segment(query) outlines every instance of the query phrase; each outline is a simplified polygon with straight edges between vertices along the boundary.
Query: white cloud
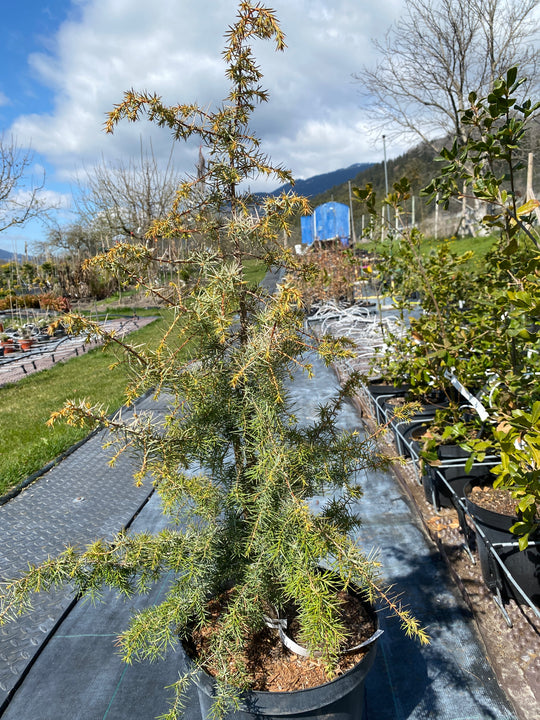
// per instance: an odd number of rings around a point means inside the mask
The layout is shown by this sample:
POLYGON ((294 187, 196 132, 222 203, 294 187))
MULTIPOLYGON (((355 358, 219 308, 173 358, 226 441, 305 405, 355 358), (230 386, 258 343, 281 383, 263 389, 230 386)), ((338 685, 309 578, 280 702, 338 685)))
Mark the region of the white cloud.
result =
MULTIPOLYGON (((39 190, 35 194, 39 201, 44 207, 52 209, 62 209, 67 210, 71 208, 72 204, 72 198, 71 194, 58 192, 54 190, 44 188, 39 190)), ((28 188, 21 188, 11 196, 11 201, 19 207, 23 207, 29 204, 34 194, 32 190, 28 188)))
POLYGON ((39 192, 38 195, 39 200, 45 207, 66 210, 71 210, 73 205, 73 199, 71 193, 64 193, 45 188, 39 192))
MULTIPOLYGON (((33 71, 54 95, 53 110, 47 114, 31 114, 18 117, 11 130, 23 142, 30 140, 33 148, 55 167, 59 178, 66 178, 78 167, 98 162, 102 154, 112 160, 138 151, 140 134, 151 134, 156 154, 167 154, 171 145, 166 131, 151 130, 147 124, 122 124, 111 138, 102 131, 106 114, 130 87, 155 91, 171 103, 197 101, 204 106, 222 98, 228 93, 221 56, 224 32, 234 20, 237 4, 235 0, 80 0, 80 19, 66 21, 60 28, 49 53, 34 54, 30 59, 33 71)), ((307 176, 357 162, 380 158, 370 146, 362 121, 358 89, 350 78, 371 56, 370 36, 382 34, 401 9, 400 0, 381 0, 376 4, 360 3, 355 0, 273 0, 272 5, 287 36, 288 50, 277 55, 268 43, 256 43, 255 52, 264 73, 264 83, 270 92, 270 104, 255 111, 254 128, 263 138, 263 146, 277 162, 290 166, 296 176, 307 176)), ((188 168, 193 167, 195 152, 179 151, 179 163, 188 168)))

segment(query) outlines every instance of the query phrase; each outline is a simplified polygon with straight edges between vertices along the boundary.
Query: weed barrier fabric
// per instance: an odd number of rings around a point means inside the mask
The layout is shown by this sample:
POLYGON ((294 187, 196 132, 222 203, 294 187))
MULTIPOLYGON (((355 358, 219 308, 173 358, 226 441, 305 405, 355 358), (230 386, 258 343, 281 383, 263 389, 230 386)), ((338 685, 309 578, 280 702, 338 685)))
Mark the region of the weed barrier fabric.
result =
MULTIPOLYGON (((516 716, 499 685, 485 656, 470 615, 454 588, 438 553, 421 532, 392 474, 381 471, 357 474, 365 492, 358 507, 364 520, 357 539, 366 550, 379 548, 385 578, 405 600, 422 624, 427 625, 433 642, 425 649, 403 635, 398 622, 381 612, 378 617, 384 634, 379 638, 375 663, 366 680, 365 719, 371 720, 516 720, 516 716)), ((24 718, 86 720, 150 720, 165 711, 171 691, 163 688, 176 680, 183 667, 183 653, 170 653, 158 663, 124 666, 115 645, 115 635, 126 627, 131 612, 161 598, 166 582, 165 578, 149 597, 135 598, 127 602, 107 593, 106 602, 93 606, 80 600, 50 639, 6 707, 1 720, 20 720, 24 718)), ((307 423, 314 417, 317 407, 332 396, 338 386, 334 373, 315 358, 310 358, 317 378, 309 380, 306 374, 297 374, 291 390, 298 418, 307 423)), ((133 528, 159 530, 165 523, 154 495, 135 519, 133 528)), ((339 421, 342 428, 362 430, 361 420, 352 405, 344 405, 339 421)), ((186 716, 187 720, 201 720, 196 688, 192 690, 186 716)), ((322 495, 313 501, 319 508, 327 499, 322 495)))
POLYGON ((285 275, 285 268, 271 268, 261 282, 261 287, 265 288, 272 295, 276 290, 277 286, 283 279, 285 275))

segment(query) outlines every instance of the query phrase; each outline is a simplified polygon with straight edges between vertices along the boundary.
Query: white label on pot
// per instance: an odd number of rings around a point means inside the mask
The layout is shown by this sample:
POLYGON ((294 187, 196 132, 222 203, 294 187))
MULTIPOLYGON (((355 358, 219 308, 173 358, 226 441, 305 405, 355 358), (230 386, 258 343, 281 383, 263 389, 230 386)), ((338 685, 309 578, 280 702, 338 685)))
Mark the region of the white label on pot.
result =
POLYGON ((488 420, 489 414, 482 403, 474 396, 466 388, 453 374, 446 370, 445 375, 464 398, 468 400, 470 404, 476 411, 482 421, 488 420))

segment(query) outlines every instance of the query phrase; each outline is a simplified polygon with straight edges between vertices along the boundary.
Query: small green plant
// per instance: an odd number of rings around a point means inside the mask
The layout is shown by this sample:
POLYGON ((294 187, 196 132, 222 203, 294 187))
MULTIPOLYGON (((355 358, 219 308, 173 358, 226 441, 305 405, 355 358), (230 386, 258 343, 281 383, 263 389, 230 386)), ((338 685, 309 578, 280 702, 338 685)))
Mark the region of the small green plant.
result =
POLYGON ((540 433, 537 377, 540 365, 538 328, 536 324, 540 302, 538 275, 540 236, 534 221, 539 202, 533 198, 520 204, 516 184, 516 174, 523 166, 519 160, 519 151, 525 137, 528 123, 540 106, 529 99, 519 105, 516 100, 516 92, 524 80, 518 78, 518 68, 510 68, 505 77, 498 80, 487 98, 479 99, 474 93, 468 98, 472 106, 463 113, 463 121, 471 130, 468 141, 460 148, 455 142, 451 149, 443 149, 440 159, 447 163, 425 191, 433 197, 438 193, 439 201, 446 204, 451 196, 459 195, 461 186, 476 201, 488 208, 482 221, 487 227, 500 229, 500 241, 488 257, 488 272, 482 276, 487 290, 483 308, 480 298, 477 323, 483 327, 483 343, 476 346, 489 361, 485 377, 489 392, 491 434, 485 439, 470 441, 477 457, 488 449, 501 456, 501 464, 495 467, 496 485, 507 488, 516 500, 516 511, 521 518, 511 529, 520 536, 520 548, 526 548, 530 535, 539 527, 540 497, 540 475, 537 470, 540 433))
MULTIPOLYGON (((402 326, 409 325, 409 333, 389 335, 387 346, 374 360, 377 370, 387 377, 410 382, 412 394, 418 399, 435 392, 447 394, 452 409, 456 393, 450 392, 447 374, 459 368, 466 381, 472 376, 477 357, 470 353, 470 339, 463 330, 464 325, 472 321, 475 310, 466 299, 476 297, 479 283, 470 263, 472 253, 468 251, 459 255, 453 251, 448 241, 442 241, 428 254, 423 254, 421 247, 423 238, 418 229, 406 226, 400 229, 395 228, 379 249, 379 261, 383 290, 391 296, 396 309, 401 315, 402 326), (419 306, 423 311, 419 314, 414 312, 419 306)), ((392 213, 403 216, 402 207, 409 197, 410 189, 406 178, 396 183, 384 203, 392 208, 392 213)), ((365 202, 375 221, 378 215, 376 196, 368 185, 365 189, 354 188, 355 197, 365 202)))
MULTIPOLYGON (((507 488, 516 500, 520 520, 512 529, 521 536, 520 547, 526 547, 531 534, 538 528, 540 490, 536 455, 539 441, 538 404, 540 397, 537 379, 540 368, 540 279, 538 270, 540 258, 540 238, 536 221, 537 199, 519 202, 515 176, 522 167, 519 157, 529 122, 540 106, 528 99, 519 106, 515 96, 520 84, 517 68, 512 68, 495 83, 487 98, 469 97, 471 106, 463 112, 462 123, 470 129, 466 141, 456 139, 451 148, 440 150, 441 171, 422 193, 446 206, 451 198, 464 198, 486 210, 480 223, 500 236, 486 256, 484 267, 468 268, 468 253, 458 257, 443 243, 430 256, 422 257, 415 231, 394 231, 391 240, 393 252, 383 255, 387 271, 403 298, 403 307, 409 309, 408 299, 414 290, 421 298, 422 314, 410 319, 410 332, 402 338, 394 338, 385 358, 379 359, 390 373, 407 374, 413 387, 424 393, 431 387, 444 389, 454 377, 481 399, 484 405, 482 418, 466 422, 455 401, 440 422, 440 440, 456 439, 472 452, 471 461, 483 458, 488 450, 502 458, 495 470, 496 484, 507 488)), ((384 201, 399 212, 408 191, 407 181, 401 181, 384 201)), ((355 193, 377 211, 370 188, 355 193)))
POLYGON ((470 107, 462 113, 462 122, 469 130, 467 141, 461 144, 456 138, 451 148, 442 148, 439 160, 447 163, 422 193, 447 207, 451 197, 460 197, 464 194, 471 200, 480 201, 488 210, 481 220, 486 227, 501 229, 508 253, 517 250, 517 233, 524 233, 538 248, 538 238, 532 227, 532 215, 539 202, 533 199, 519 205, 515 174, 524 167, 518 156, 527 130, 527 124, 540 107, 540 103, 534 103, 529 99, 519 105, 516 98, 517 89, 525 82, 524 78, 518 79, 518 67, 509 68, 506 77, 497 79, 488 98, 478 98, 474 92, 469 95, 470 107))
POLYGON ((539 527, 538 509, 540 508, 540 402, 534 402, 530 412, 520 409, 513 410, 500 420, 491 437, 485 440, 479 439, 468 439, 463 445, 472 451, 473 457, 481 459, 488 453, 497 453, 502 461, 492 470, 497 477, 493 487, 502 487, 508 490, 516 502, 516 513, 519 518, 510 529, 519 537, 519 546, 521 550, 527 549, 530 537, 539 527))

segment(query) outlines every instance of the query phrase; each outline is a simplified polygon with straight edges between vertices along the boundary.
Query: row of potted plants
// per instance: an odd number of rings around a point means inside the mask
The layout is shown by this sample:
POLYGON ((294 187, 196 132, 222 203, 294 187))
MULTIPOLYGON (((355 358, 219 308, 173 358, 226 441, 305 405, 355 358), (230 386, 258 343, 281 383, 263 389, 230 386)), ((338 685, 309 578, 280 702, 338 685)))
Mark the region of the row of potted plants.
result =
POLYGON ((540 584, 538 573, 540 566, 540 545, 533 536, 524 549, 520 549, 518 537, 510 530, 519 520, 515 510, 515 502, 504 488, 494 488, 495 476, 491 471, 500 465, 501 458, 493 455, 486 455, 481 462, 472 462, 472 452, 458 444, 460 437, 451 445, 449 437, 443 438, 447 444, 438 444, 440 440, 435 440, 431 428, 435 420, 435 409, 406 402, 407 389, 375 382, 366 386, 363 396, 367 400, 371 415, 391 429, 398 452, 402 455, 412 459, 418 480, 423 486, 425 500, 436 509, 451 508, 456 511, 464 541, 469 552, 478 552, 483 579, 500 604, 512 599, 519 603, 540 606, 540 584), (428 453, 422 450, 428 445, 432 448, 428 453), (400 410, 396 415, 396 403, 400 410))
MULTIPOLYGON (((50 336, 48 330, 54 319, 49 315, 36 318, 31 322, 15 322, 11 321, 8 326, 4 328, 4 324, 0 322, 0 354, 5 355, 17 352, 17 351, 26 352, 36 343, 50 340, 50 336)), ((55 336, 59 336, 63 331, 61 324, 57 324, 54 331, 55 336)))
MULTIPOLYGON (((537 544, 540 539, 540 346, 537 323, 540 311, 540 236, 537 225, 538 200, 519 201, 516 185, 528 123, 538 106, 529 100, 519 104, 516 99, 521 82, 516 67, 497 83, 488 98, 470 97, 471 106, 463 114, 463 121, 470 133, 465 143, 441 150, 442 171, 423 192, 445 205, 454 196, 487 208, 480 226, 499 235, 481 265, 471 263, 472 253, 456 254, 448 240, 437 244, 427 256, 420 251, 421 236, 415 229, 394 231, 380 249, 379 278, 385 290, 390 290, 407 332, 390 337, 385 350, 377 355, 373 369, 393 385, 407 384, 407 398, 422 403, 429 419, 418 438, 422 459, 433 470, 426 475, 426 483, 436 483, 446 453, 462 454, 462 463, 453 480, 461 475, 458 493, 462 497, 465 476, 481 474, 485 482, 503 490, 513 505, 512 519, 502 521, 509 533, 504 542, 520 548, 522 560, 528 556, 533 564, 534 582, 527 588, 537 604, 540 600, 537 544), (487 457, 494 458, 486 475, 484 464, 487 457), (412 297, 422 309, 413 313, 412 297)), ((385 200, 399 214, 410 190, 406 180, 400 181, 385 200)), ((355 192, 373 213, 377 205, 370 187, 355 192)), ((433 498, 440 491, 432 485, 427 493, 433 498)), ((499 545, 499 556, 507 552, 499 545)))

